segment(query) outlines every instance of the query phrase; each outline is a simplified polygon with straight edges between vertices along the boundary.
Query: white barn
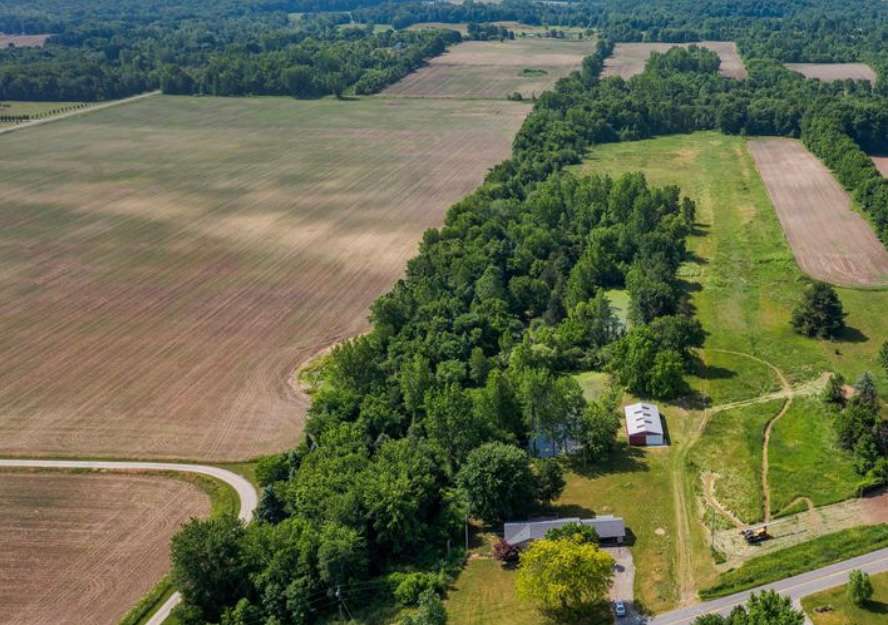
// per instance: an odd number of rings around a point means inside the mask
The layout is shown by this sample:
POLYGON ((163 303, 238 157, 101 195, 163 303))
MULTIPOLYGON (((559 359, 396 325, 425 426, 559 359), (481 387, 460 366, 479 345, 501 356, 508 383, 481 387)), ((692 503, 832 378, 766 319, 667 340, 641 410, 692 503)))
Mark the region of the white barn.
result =
POLYGON ((664 430, 660 413, 656 405, 641 402, 624 407, 626 422, 626 430, 630 445, 645 446, 656 446, 665 444, 664 430))

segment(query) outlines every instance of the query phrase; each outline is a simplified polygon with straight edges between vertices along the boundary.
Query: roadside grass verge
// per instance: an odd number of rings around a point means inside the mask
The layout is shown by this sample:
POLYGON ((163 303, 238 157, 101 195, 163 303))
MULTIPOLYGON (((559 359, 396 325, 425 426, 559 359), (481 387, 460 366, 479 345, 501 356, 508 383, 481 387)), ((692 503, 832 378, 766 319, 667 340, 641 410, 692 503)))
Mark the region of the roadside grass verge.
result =
POLYGON ((857 495, 858 487, 862 480, 855 470, 851 456, 838 447, 832 423, 832 417, 817 398, 795 398, 788 412, 775 424, 771 434, 769 452, 769 481, 771 488, 772 508, 775 513, 781 513, 798 497, 809 497, 817 507, 838 502, 857 495))
MULTIPOLYGON (((171 472, 158 472, 157 474, 167 478, 185 481, 197 487, 209 496, 211 501, 211 517, 215 517, 225 514, 237 514, 240 509, 240 503, 237 493, 231 486, 217 479, 198 474, 171 472)), ((118 625, 143 625, 166 600, 175 592, 169 574, 163 577, 120 621, 118 625)), ((228 469, 234 471, 234 466, 239 466, 242 470, 237 472, 246 477, 246 468, 253 466, 253 463, 240 463, 236 465, 225 465, 228 469)), ((171 619, 167 619, 164 625, 176 625, 171 619)))
POLYGON ((779 412, 785 401, 781 399, 741 407, 716 413, 712 415, 700 440, 690 452, 689 463, 699 477, 708 472, 718 475, 715 485, 714 493, 719 502, 743 521, 751 524, 763 519, 763 497, 761 475, 764 430, 766 423, 779 412))
POLYGON ((888 523, 874 526, 859 527, 832 533, 798 545, 747 561, 737 569, 730 570, 720 575, 716 584, 700 591, 699 596, 705 600, 726 596, 765 584, 813 570, 888 546, 888 523))
POLYGON ((818 593, 802 599, 802 606, 814 625, 846 625, 851 622, 857 625, 883 625, 888 619, 888 572, 870 576, 874 591, 872 599, 860 607, 856 606, 848 600, 846 592, 847 585, 841 586, 818 593), (824 610, 818 613, 817 609, 824 610))

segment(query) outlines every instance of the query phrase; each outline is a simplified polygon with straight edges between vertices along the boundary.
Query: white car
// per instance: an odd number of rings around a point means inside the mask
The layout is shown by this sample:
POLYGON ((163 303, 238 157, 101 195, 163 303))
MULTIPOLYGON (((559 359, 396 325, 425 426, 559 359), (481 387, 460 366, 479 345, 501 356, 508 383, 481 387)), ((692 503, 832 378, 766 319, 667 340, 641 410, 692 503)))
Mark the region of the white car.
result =
POLYGON ((616 601, 614 605, 614 612, 617 617, 622 617, 626 616, 627 612, 626 607, 623 601, 616 601))

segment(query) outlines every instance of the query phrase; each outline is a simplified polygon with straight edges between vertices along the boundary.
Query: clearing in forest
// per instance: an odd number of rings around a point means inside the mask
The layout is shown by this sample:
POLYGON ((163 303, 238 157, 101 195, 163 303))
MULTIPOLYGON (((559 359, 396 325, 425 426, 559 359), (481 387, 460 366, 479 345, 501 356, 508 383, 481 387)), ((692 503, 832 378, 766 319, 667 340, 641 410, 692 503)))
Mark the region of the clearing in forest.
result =
POLYGON ((862 63, 785 63, 785 67, 806 77, 828 82, 840 80, 865 80, 874 84, 877 78, 876 73, 869 65, 862 63))
POLYGON ((297 443, 307 402, 288 386, 293 369, 325 347, 367 329, 368 306, 400 277, 424 230, 440 224, 447 208, 480 184, 486 170, 509 155, 511 141, 530 107, 522 103, 367 98, 356 101, 156 97, 3 136, 0 146, 0 363, 0 454, 165 458, 240 459, 286 448, 297 443))
POLYGON ((851 199, 827 168, 798 141, 789 139, 769 138, 750 141, 749 148, 768 191, 789 243, 802 270, 816 279, 838 285, 857 287, 879 287, 888 285, 888 251, 878 239, 865 219, 851 208, 851 199))
POLYGON ((35 472, 4 472, 0 478, 0 592, 0 625, 116 625, 135 603, 157 583, 170 567, 169 541, 177 529, 191 517, 208 515, 210 508, 209 498, 196 487, 183 480, 130 474, 35 472))
POLYGON ((382 92, 383 96, 438 98, 504 99, 516 91, 527 99, 550 88, 559 79, 580 68, 583 58, 595 51, 595 39, 571 40, 527 37, 508 41, 472 41, 458 44, 442 55, 431 59, 428 64, 382 92))
POLYGON ((49 34, 19 35, 13 35, 0 33, 0 48, 19 47, 40 47, 44 46, 47 39, 53 35, 49 34))
POLYGON ((747 71, 734 42, 703 41, 695 44, 651 43, 620 43, 615 46, 613 54, 605 62, 603 76, 618 76, 627 79, 643 72, 647 61, 653 52, 664 53, 675 47, 687 47, 692 44, 709 49, 717 53, 722 61, 718 72, 725 77, 737 79, 745 79, 748 75, 747 71))

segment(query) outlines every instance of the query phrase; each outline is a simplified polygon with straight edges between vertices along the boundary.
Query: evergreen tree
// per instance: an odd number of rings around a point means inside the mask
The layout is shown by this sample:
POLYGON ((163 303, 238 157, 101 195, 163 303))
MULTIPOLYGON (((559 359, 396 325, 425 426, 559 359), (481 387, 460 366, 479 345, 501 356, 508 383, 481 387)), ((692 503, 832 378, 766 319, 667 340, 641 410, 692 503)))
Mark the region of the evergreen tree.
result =
POLYGON ((844 319, 846 315, 838 296, 832 286, 821 282, 815 282, 805 289, 802 298, 793 311, 791 323, 796 331, 809 337, 826 338, 835 338, 845 327, 844 319))

